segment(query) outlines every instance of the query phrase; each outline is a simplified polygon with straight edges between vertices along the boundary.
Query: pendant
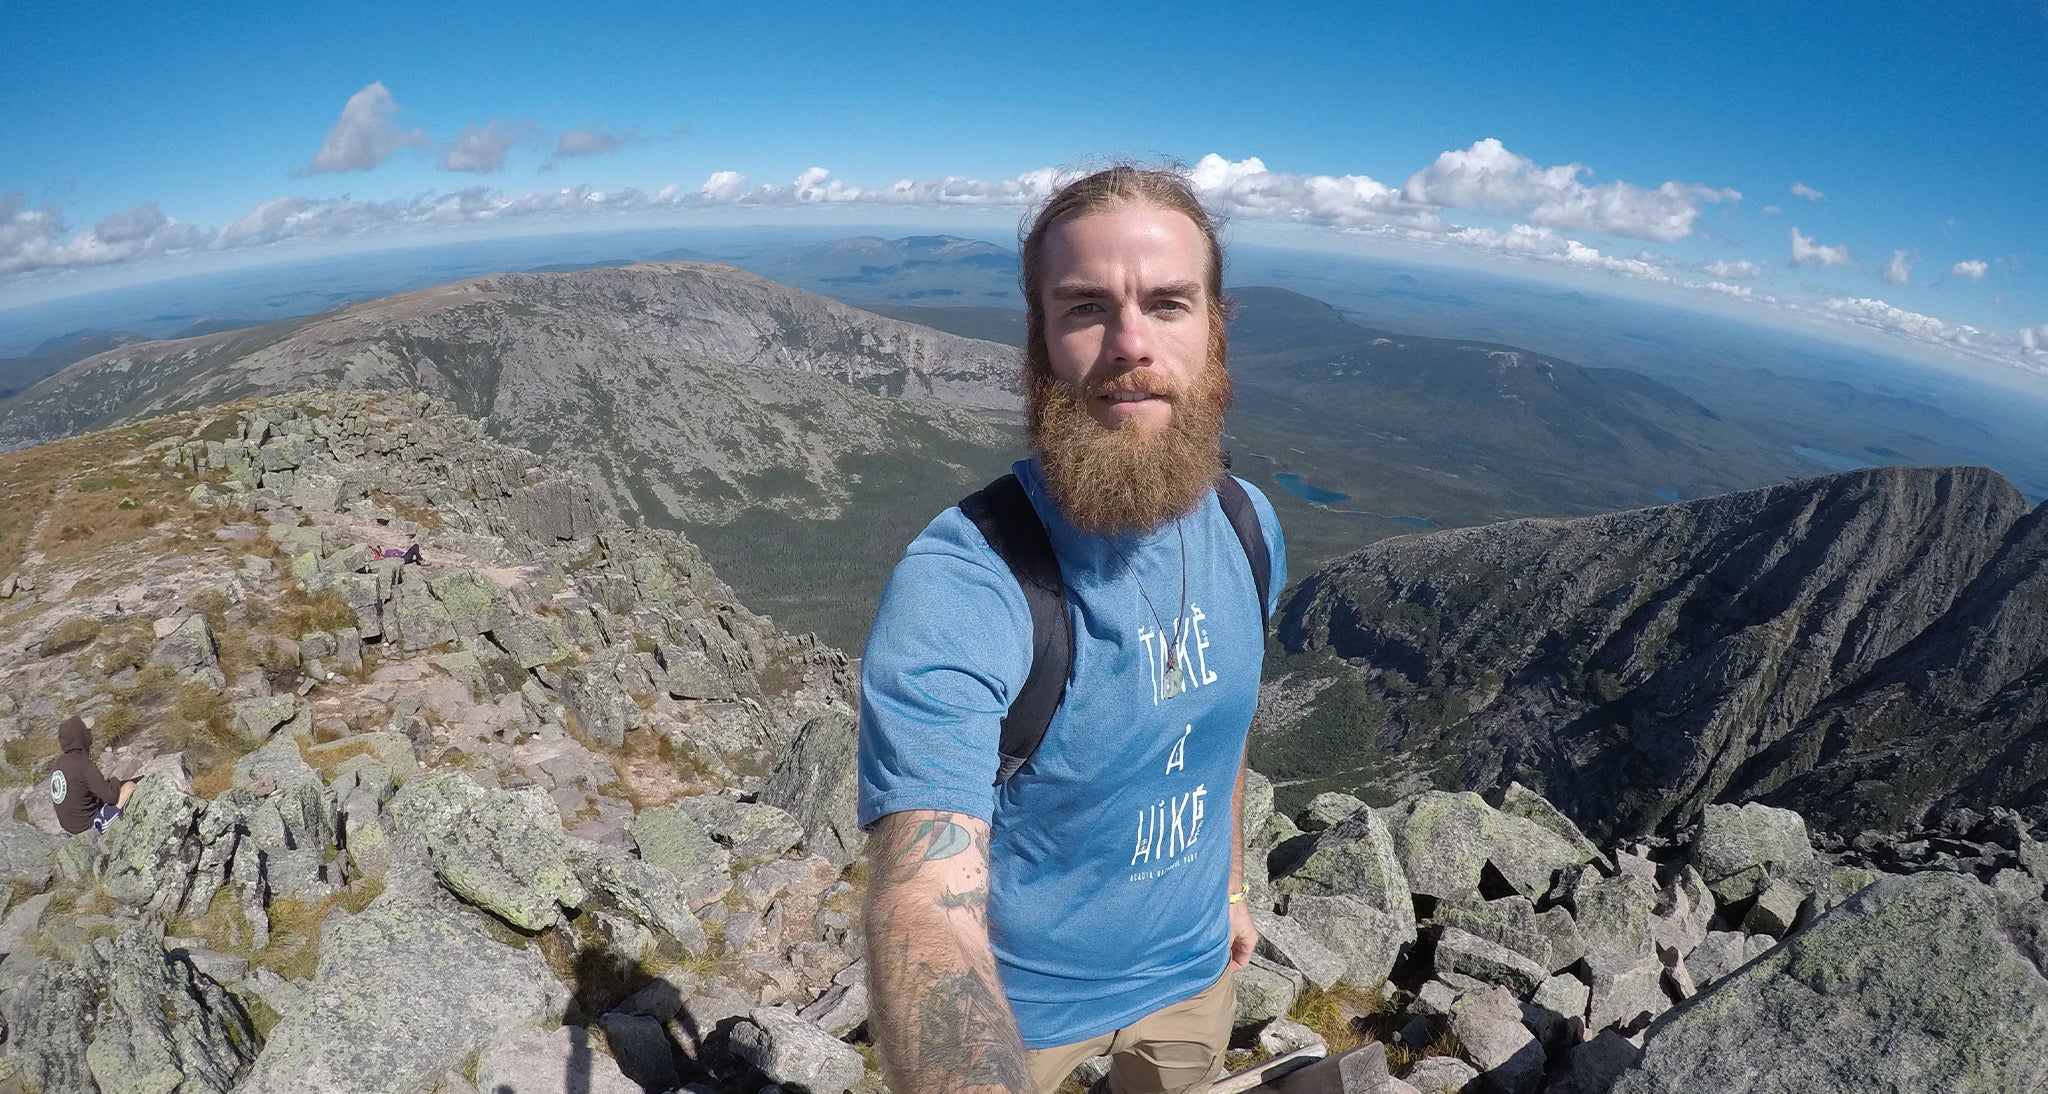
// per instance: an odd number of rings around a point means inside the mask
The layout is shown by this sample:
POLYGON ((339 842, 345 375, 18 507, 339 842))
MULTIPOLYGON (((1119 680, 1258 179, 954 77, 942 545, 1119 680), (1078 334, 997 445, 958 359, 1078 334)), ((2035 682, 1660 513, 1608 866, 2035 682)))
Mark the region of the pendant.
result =
POLYGON ((1162 697, 1170 699, 1182 693, 1185 688, 1182 667, 1178 664, 1170 664, 1166 671, 1161 689, 1162 697))

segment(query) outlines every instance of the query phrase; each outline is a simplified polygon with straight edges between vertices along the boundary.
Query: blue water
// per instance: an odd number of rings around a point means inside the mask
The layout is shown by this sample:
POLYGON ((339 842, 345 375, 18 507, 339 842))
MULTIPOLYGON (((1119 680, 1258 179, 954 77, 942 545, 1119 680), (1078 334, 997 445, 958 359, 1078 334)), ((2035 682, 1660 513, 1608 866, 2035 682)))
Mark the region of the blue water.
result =
POLYGON ((1683 499, 1675 488, 1665 487, 1651 491, 1652 496, 1661 501, 1668 503, 1677 503, 1683 499))
POLYGON ((1427 530, 1436 530, 1440 527, 1435 522, 1420 518, 1400 516, 1384 518, 1393 523, 1404 526, 1427 530))
POLYGON ((1847 471, 1876 466, 1866 461, 1840 455, 1828 451, 1805 445, 1796 445, 1792 448, 1798 455, 1835 471, 1847 471))
POLYGON ((1349 500, 1350 495, 1326 490, 1305 483, 1299 476, 1292 473, 1278 473, 1273 477, 1287 491, 1304 500, 1318 504, 1332 504, 1349 500))

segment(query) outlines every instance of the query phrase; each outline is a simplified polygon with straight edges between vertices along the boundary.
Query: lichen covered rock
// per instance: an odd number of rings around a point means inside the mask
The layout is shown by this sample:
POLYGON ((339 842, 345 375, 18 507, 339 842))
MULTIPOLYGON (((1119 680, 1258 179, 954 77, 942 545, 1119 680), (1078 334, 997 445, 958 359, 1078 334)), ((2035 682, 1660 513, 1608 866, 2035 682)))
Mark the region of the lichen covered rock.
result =
POLYGON ((10 1055, 30 1080, 31 1088, 54 1094, 118 1091, 139 1094, 193 1094, 230 1091, 256 1054, 255 1035, 245 1011, 221 986, 185 961, 173 960, 145 929, 137 924, 112 937, 97 940, 71 964, 47 963, 34 970, 26 984, 11 994, 8 1015, 10 1055))
POLYGON ((387 808, 395 837, 426 863, 452 892, 521 928, 538 931, 555 921, 557 905, 573 909, 581 906, 586 896, 567 860, 567 839, 552 801, 541 789, 488 790, 457 772, 416 777, 400 789, 387 808))
POLYGON ((1960 875, 1925 873, 1882 880, 1651 1027, 1641 1060, 1614 1087, 1615 1094, 1664 1094, 1708 1090, 1723 1094, 1830 1091, 2011 1091, 2048 1089, 2048 982, 2040 963, 2048 948, 2048 911, 1960 875))
POLYGON ((473 916, 436 900, 386 893, 356 917, 332 917, 321 933, 319 964, 303 1003, 273 1031, 254 1069, 236 1094, 411 1094, 428 1088, 444 1071, 460 1066, 492 1038, 525 1027, 558 1021, 569 993, 538 953, 496 942, 473 916))

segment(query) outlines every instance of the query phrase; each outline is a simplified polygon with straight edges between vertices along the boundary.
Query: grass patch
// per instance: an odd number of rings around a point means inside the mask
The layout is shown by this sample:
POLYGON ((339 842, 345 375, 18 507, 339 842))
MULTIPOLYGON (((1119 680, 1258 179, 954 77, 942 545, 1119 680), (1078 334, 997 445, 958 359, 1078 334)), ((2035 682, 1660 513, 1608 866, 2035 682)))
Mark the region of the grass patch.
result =
POLYGON ((360 913, 382 889, 382 883, 373 878, 365 878, 351 884, 340 892, 310 899, 287 896, 272 901, 269 906, 270 932, 268 944, 251 958, 254 963, 269 967, 287 979, 310 979, 317 970, 320 930, 329 915, 338 907, 351 915, 360 913))
POLYGON ((370 498, 375 505, 391 510, 397 517, 430 530, 438 530, 443 526, 442 516, 438 509, 424 503, 424 499, 397 496, 373 489, 370 493, 370 498))
POLYGON ((102 630, 105 671, 110 674, 129 668, 143 669, 155 647, 155 638, 150 622, 140 619, 131 619, 102 630))
POLYGON ((1368 991, 1341 981, 1326 990, 1309 985, 1289 1010, 1288 1017, 1307 1026, 1322 1038, 1332 1057, 1374 1040, 1368 1028, 1375 1019, 1391 1014, 1394 1010, 1389 1000, 1378 991, 1368 991))
POLYGON ((37 650, 41 656, 48 657, 70 652, 87 646, 99 637, 102 627, 99 621, 86 617, 73 617, 60 625, 41 641, 37 650))
POLYGON ((344 739, 319 748, 316 756, 307 756, 308 763, 322 776, 323 781, 331 781, 348 762, 360 756, 381 756, 381 741, 354 739, 344 739))
POLYGON ((218 634, 226 628, 226 615, 232 605, 227 596, 217 589, 209 588, 193 596, 188 603, 188 607, 205 617, 211 630, 218 634))
POLYGON ((19 769, 30 769, 58 756, 60 751, 54 728, 42 733, 31 732, 7 742, 4 747, 4 754, 9 765, 19 769))
POLYGON ((1447 1028, 1438 1028, 1429 1042, 1418 1048, 1389 1044, 1387 1048, 1387 1060, 1390 1073, 1397 1078, 1404 1078, 1418 1062, 1431 1057, 1450 1057, 1466 1059, 1465 1049, 1460 1040, 1447 1028))
POLYGON ((142 716, 132 704, 118 702, 98 717, 92 729, 95 747, 100 748, 112 747, 120 743, 145 722, 142 716))
POLYGON ((229 709, 228 702, 207 683, 199 680, 190 680, 179 688, 171 704, 171 714, 186 725, 194 727, 225 727, 229 709))

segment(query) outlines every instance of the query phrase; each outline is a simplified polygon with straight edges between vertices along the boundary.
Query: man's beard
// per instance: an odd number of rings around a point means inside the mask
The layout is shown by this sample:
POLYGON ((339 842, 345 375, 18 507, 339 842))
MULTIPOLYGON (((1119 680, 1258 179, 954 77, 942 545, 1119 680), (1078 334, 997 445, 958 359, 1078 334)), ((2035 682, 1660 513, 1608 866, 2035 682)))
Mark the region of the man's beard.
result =
POLYGON ((1203 370, 1187 387, 1175 390, 1159 375, 1146 370, 1114 375, 1079 392, 1054 376, 1042 362, 1026 363, 1027 435, 1044 469, 1049 491, 1069 521, 1083 531, 1109 535, 1150 531, 1193 511, 1223 471, 1219 436, 1232 391, 1221 337, 1212 338, 1203 370), (1147 435, 1133 421, 1116 428, 1104 427, 1090 412, 1091 401, 1107 391, 1140 390, 1166 396, 1173 415, 1164 427, 1147 435))

